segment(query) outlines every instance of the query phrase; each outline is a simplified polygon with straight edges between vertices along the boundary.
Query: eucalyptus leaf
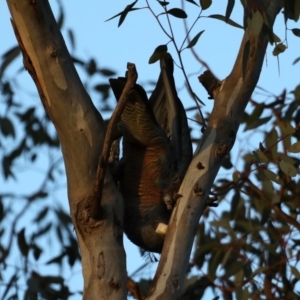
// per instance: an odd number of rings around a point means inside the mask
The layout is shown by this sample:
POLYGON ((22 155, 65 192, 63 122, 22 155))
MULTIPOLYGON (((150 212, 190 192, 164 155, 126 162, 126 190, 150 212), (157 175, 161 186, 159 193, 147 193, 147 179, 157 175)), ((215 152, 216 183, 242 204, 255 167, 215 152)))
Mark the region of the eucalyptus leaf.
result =
POLYGON ((203 34, 204 30, 203 30, 199 32, 190 42, 187 47, 187 48, 191 48, 195 46, 199 39, 202 34, 203 34))
POLYGON ((178 18, 184 19, 187 18, 187 14, 181 9, 177 8, 173 8, 168 10, 167 9, 166 13, 178 18))

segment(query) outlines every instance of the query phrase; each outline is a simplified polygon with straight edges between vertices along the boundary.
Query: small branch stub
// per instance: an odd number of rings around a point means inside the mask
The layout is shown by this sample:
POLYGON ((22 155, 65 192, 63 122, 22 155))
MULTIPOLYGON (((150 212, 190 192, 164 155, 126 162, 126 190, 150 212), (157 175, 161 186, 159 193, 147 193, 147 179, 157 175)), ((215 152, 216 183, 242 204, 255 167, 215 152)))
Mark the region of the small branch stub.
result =
POLYGON ((206 90, 210 96, 209 99, 215 99, 220 87, 221 83, 212 73, 210 70, 206 70, 203 74, 198 77, 198 78, 200 82, 206 90))

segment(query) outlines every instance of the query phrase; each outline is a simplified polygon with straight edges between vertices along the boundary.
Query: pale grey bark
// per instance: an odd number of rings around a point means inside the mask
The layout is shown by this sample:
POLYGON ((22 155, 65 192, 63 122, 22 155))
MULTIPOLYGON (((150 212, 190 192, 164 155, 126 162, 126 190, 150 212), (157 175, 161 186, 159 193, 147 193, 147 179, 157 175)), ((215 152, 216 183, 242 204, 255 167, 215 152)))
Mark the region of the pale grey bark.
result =
POLYGON ((68 193, 71 215, 76 231, 81 252, 84 281, 84 299, 125 299, 127 291, 126 286, 126 278, 125 255, 122 242, 122 198, 108 173, 106 177, 102 197, 101 217, 95 219, 92 212, 85 206, 93 195, 93 190, 96 177, 96 171, 104 137, 105 127, 101 116, 96 109, 81 83, 49 5, 47 1, 7 0, 16 34, 23 53, 25 66, 35 81, 43 104, 57 131, 61 145, 67 174, 68 193))
MULTIPOLYGON (((222 163, 223 159, 233 146, 242 115, 258 81, 263 63, 268 40, 262 33, 258 35, 246 28, 235 64, 230 75, 221 82, 220 86, 214 93, 214 107, 209 119, 209 123, 188 170, 178 193, 182 196, 173 212, 169 225, 159 265, 153 282, 151 295, 147 299, 158 300, 178 299, 183 291, 189 259, 198 223, 205 209, 207 197, 222 163), (247 64, 243 63, 243 58, 248 52, 247 64)), ((270 29, 281 7, 281 0, 271 1, 259 1, 268 19, 270 29)))

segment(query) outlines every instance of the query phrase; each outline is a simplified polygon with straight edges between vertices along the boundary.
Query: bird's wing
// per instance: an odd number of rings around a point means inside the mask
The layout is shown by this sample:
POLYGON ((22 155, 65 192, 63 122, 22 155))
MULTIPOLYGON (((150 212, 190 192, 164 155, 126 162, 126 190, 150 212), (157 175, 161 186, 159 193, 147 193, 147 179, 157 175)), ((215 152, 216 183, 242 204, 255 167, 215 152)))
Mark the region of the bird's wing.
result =
MULTIPOLYGON (((152 146, 159 146, 163 144, 166 145, 167 143, 167 137, 163 130, 157 122, 151 107, 146 93, 144 89, 140 85, 136 84, 135 85, 127 100, 126 104, 123 111, 121 115, 123 134, 130 140, 140 144, 147 147, 152 146)), ((110 79, 110 84, 115 95, 116 99, 119 99, 126 83, 126 78, 120 77, 116 79, 110 79)))
POLYGON ((164 54, 160 60, 161 72, 156 86, 149 100, 151 106, 155 117, 157 121, 170 139, 170 143, 172 151, 176 160, 178 173, 181 181, 185 174, 187 168, 192 158, 192 148, 186 114, 183 106, 177 94, 173 73, 174 65, 172 57, 169 53, 164 54))

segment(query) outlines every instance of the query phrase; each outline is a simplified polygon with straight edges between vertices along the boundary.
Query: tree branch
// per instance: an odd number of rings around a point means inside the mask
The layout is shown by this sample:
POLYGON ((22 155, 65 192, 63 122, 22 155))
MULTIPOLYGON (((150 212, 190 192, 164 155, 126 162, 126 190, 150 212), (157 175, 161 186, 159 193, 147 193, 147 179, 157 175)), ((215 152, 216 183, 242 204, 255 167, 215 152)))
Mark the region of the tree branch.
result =
POLYGON ((69 202, 72 220, 75 227, 82 256, 82 262, 84 282, 84 299, 97 299, 100 295, 104 299, 124 299, 127 293, 126 284, 125 255, 122 242, 123 203, 122 198, 112 180, 110 174, 106 173, 102 196, 102 219, 94 224, 92 215, 96 213, 84 206, 93 195, 93 190, 96 177, 97 165, 103 144, 105 128, 102 118, 84 88, 77 73, 49 5, 48 1, 7 0, 12 19, 14 29, 23 54, 25 66, 34 80, 44 107, 55 126, 61 143, 63 155, 67 176, 69 202))
POLYGON ((106 132, 103 149, 98 163, 96 180, 94 188, 95 199, 100 199, 99 204, 100 205, 102 190, 105 174, 105 172, 109 158, 111 147, 113 140, 113 131, 116 127, 123 111, 129 96, 136 82, 138 75, 134 64, 128 62, 127 67, 127 79, 126 83, 116 107, 109 121, 106 132))
POLYGON ((129 277, 127 277, 127 288, 130 293, 131 293, 132 297, 138 300, 144 300, 145 298, 145 297, 140 290, 138 284, 135 282, 129 277))
MULTIPOLYGON (((261 32, 257 35, 246 28, 235 64, 230 75, 222 82, 219 90, 214 96, 214 107, 207 128, 199 145, 178 193, 182 195, 173 211, 169 225, 159 265, 153 283, 149 299, 158 300, 178 299, 182 292, 186 276, 186 272, 196 230, 199 220, 206 206, 206 201, 215 178, 221 166, 223 158, 227 155, 234 143, 236 134, 245 108, 258 81, 268 41, 267 36, 261 32), (249 54, 246 61, 244 54, 249 54), (200 162, 202 169, 198 168, 200 162)), ((269 26, 272 27, 281 6, 280 1, 264 1, 263 10, 267 17, 269 26)), ((247 13, 248 7, 244 11, 247 13)))

